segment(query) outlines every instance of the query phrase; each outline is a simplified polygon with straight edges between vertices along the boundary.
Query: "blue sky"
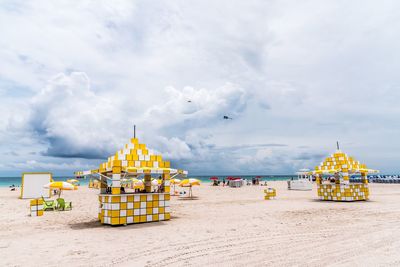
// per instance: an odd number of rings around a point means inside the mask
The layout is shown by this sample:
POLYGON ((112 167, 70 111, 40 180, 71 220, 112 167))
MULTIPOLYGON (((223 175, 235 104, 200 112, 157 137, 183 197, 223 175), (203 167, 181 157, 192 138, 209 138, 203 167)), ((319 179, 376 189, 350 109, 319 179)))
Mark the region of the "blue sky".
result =
POLYGON ((105 158, 126 143, 132 134, 133 122, 137 125, 139 139, 172 161, 174 167, 186 169, 195 174, 288 174, 305 167, 312 168, 321 162, 324 156, 334 151, 336 140, 340 141, 342 149, 371 167, 386 173, 399 172, 400 129, 398 100, 400 95, 399 57, 400 37, 400 3, 395 1, 229 1, 0 1, 0 127, 0 176, 18 175, 23 171, 51 171, 56 174, 69 175, 74 171, 96 167, 105 158), (222 120, 223 115, 229 115, 234 120, 222 120))

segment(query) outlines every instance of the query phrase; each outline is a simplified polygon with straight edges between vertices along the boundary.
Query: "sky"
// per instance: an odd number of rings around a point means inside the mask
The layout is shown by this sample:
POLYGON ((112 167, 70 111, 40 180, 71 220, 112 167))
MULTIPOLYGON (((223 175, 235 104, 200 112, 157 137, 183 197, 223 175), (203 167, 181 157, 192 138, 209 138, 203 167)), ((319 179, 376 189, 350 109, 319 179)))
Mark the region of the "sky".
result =
POLYGON ((57 175, 71 175, 74 171, 92 169, 122 147, 132 136, 135 123, 140 142, 162 154, 164 159, 171 161, 172 167, 188 170, 190 174, 291 174, 301 168, 313 168, 335 149, 338 140, 343 151, 382 173, 399 173, 400 151, 400 74, 400 1, 338 0, 274 1, 262 0, 237 1, 233 0, 209 1, 200 0, 164 1, 36 1, 0 0, 0 176, 17 176, 26 171, 50 171, 57 175), (232 120, 224 120, 222 116, 230 116, 232 120))

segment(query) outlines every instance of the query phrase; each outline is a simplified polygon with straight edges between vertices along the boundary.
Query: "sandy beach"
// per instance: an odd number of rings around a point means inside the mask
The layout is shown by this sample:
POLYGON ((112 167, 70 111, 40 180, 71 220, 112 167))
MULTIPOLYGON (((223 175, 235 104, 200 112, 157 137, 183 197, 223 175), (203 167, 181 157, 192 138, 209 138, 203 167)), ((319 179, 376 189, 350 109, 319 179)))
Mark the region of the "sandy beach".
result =
POLYGON ((63 193, 64 198, 73 202, 74 210, 62 212, 47 212, 41 217, 28 217, 29 200, 18 200, 19 192, 12 192, 7 188, 0 189, 0 256, 2 266, 160 266, 261 266, 269 265, 280 266, 343 266, 356 265, 361 266, 400 265, 400 201, 400 185, 392 184, 371 184, 371 199, 367 202, 322 202, 317 200, 315 188, 311 191, 287 191, 285 182, 270 182, 269 186, 277 188, 277 200, 263 201, 263 186, 247 186, 240 188, 215 187, 205 184, 194 189, 196 199, 192 200, 176 197, 172 198, 172 217, 170 221, 114 227, 100 224, 97 220, 98 203, 96 190, 83 187, 76 191, 63 193))

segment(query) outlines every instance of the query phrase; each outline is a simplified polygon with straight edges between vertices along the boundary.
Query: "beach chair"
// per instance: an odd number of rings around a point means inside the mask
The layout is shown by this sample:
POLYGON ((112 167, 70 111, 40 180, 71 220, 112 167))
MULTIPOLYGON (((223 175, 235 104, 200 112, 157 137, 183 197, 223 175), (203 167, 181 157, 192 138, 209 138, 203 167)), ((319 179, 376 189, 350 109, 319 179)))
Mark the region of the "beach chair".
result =
POLYGON ((62 198, 58 198, 57 201, 57 209, 60 210, 72 210, 72 202, 67 202, 62 198))
POLYGON ((43 205, 44 205, 43 210, 45 211, 50 209, 54 211, 56 208, 56 204, 54 200, 45 200, 43 196, 42 195, 43 205))

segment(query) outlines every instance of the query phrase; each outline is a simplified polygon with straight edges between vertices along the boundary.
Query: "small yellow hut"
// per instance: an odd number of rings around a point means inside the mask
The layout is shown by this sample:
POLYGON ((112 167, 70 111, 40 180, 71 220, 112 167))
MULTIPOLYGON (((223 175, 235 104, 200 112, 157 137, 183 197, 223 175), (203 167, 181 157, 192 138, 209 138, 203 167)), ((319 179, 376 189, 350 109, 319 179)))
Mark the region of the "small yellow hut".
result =
POLYGON ((319 166, 315 167, 315 170, 311 172, 316 178, 318 195, 321 200, 342 201, 351 201, 368 200, 369 196, 369 191, 367 175, 369 173, 377 173, 378 171, 367 168, 365 164, 362 164, 358 161, 344 153, 339 148, 335 153, 326 158, 319 166), (350 182, 349 175, 361 175, 361 183, 350 182), (327 180, 323 178, 329 176, 327 180))
POLYGON ((102 224, 119 225, 123 225, 135 223, 150 222, 166 220, 170 220, 170 177, 187 177, 187 171, 170 168, 170 161, 164 161, 161 155, 156 155, 152 150, 147 148, 145 144, 140 144, 137 138, 132 138, 129 143, 124 146, 124 148, 116 152, 116 154, 108 158, 107 162, 100 164, 99 169, 87 171, 76 172, 75 176, 88 176, 97 179, 100 183, 99 206, 98 217, 102 224), (130 193, 128 188, 122 187, 122 183, 128 179, 136 178, 143 177, 144 185, 144 190, 133 189, 130 193), (152 184, 152 179, 155 175, 160 182, 155 190, 152 184))

